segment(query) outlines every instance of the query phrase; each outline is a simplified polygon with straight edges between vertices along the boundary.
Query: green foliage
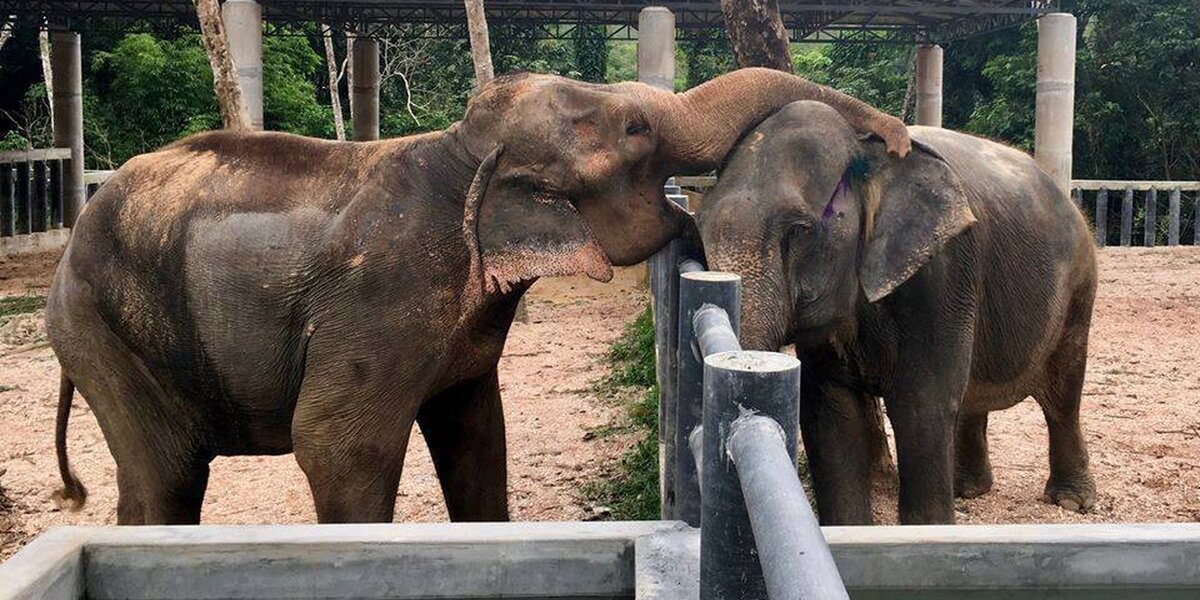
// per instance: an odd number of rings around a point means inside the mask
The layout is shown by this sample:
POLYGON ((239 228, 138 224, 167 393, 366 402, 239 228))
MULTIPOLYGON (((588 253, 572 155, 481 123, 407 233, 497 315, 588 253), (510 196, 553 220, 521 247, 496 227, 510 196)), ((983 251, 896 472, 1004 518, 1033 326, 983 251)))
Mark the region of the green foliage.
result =
POLYGON ((575 64, 582 80, 590 82, 602 83, 606 81, 607 69, 608 47, 604 25, 579 25, 580 35, 574 41, 575 64))
POLYGON ((284 131, 317 137, 334 137, 334 130, 331 107, 318 100, 316 84, 317 73, 324 70, 324 59, 311 48, 308 38, 298 35, 268 35, 263 38, 263 105, 264 129, 284 131))
POLYGON ((626 411, 624 428, 631 429, 637 440, 636 445, 622 457, 619 470, 614 476, 591 484, 584 491, 594 501, 611 507, 613 518, 620 520, 651 520, 659 518, 660 506, 658 471, 658 391, 655 378, 654 326, 651 311, 647 307, 625 330, 621 338, 613 345, 609 355, 611 374, 598 387, 623 401, 626 411))
POLYGON ((697 31, 693 39, 680 43, 679 47, 685 57, 686 70, 684 84, 686 88, 694 87, 736 68, 736 62, 724 30, 697 31))

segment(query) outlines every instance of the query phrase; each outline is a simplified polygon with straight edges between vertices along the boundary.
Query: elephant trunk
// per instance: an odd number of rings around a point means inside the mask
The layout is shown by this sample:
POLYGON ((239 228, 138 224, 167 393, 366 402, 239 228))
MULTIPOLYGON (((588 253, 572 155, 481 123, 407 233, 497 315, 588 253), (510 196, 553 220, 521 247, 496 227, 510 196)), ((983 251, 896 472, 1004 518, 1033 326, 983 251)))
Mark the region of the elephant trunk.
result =
POLYGON ((646 88, 646 92, 654 96, 650 103, 658 108, 656 121, 661 142, 660 149, 664 162, 680 172, 697 173, 716 168, 741 136, 780 108, 795 101, 810 100, 821 102, 835 108, 858 132, 878 134, 886 143, 888 150, 900 156, 906 155, 910 148, 908 133, 902 121, 843 93, 796 76, 765 68, 748 68, 725 74, 680 95, 646 88))

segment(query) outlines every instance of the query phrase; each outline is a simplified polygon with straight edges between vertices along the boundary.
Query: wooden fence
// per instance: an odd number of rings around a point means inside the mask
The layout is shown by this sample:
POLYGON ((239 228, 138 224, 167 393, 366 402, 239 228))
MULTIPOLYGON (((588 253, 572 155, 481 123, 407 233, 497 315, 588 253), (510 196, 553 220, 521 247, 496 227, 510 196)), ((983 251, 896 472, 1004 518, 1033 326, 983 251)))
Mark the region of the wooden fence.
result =
MULTIPOLYGON (((48 231, 62 228, 64 199, 63 173, 70 165, 70 148, 51 148, 19 151, 0 152, 0 238, 48 231)), ((111 175, 113 171, 86 171, 84 178, 86 189, 86 197, 90 198, 111 175)))
MULTIPOLYGON (((1167 181, 1073 180, 1071 197, 1094 228, 1097 246, 1104 247, 1110 245, 1151 247, 1162 245, 1200 245, 1200 181, 1167 181)), ((714 176, 675 177, 677 185, 699 191, 707 190, 717 183, 714 176)))

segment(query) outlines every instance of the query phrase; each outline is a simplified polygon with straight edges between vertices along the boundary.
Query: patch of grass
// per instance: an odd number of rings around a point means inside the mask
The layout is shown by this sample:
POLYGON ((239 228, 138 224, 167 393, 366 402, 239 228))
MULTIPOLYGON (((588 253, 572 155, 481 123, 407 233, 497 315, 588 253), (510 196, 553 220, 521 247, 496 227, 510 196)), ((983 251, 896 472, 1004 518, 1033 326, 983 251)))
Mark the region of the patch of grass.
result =
POLYGON ((0 326, 4 325, 12 317, 21 314, 32 313, 44 307, 46 300, 45 296, 35 295, 19 295, 0 298, 0 326))
POLYGON ((623 456, 617 474, 585 486, 584 493, 591 501, 610 507, 612 518, 620 520, 652 520, 660 518, 660 502, 658 468, 658 394, 655 371, 654 326, 651 311, 647 307, 625 330, 621 338, 613 344, 608 358, 612 373, 598 384, 597 392, 617 399, 627 410, 621 422, 607 427, 605 431, 632 430, 638 439, 636 445, 623 456))

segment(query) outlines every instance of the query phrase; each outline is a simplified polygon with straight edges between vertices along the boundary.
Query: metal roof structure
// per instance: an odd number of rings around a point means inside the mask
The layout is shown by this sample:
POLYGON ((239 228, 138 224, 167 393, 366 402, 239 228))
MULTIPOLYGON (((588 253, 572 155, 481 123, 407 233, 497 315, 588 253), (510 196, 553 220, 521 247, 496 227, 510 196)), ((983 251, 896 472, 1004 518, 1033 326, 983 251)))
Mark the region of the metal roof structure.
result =
MULTIPOLYGON (((1057 0, 948 1, 944 0, 779 0, 780 13, 795 42, 947 42, 1013 26, 1057 9, 1057 0)), ((581 25, 607 25, 606 32, 609 38, 635 39, 638 11, 649 5, 666 6, 676 14, 678 38, 687 39, 707 30, 725 29, 719 0, 486 0, 485 5, 490 26, 503 36, 505 27, 533 27, 539 37, 558 39, 577 37, 581 25)), ((463 0, 259 0, 265 21, 279 24, 322 22, 370 29, 381 26, 404 26, 417 34, 441 38, 467 38, 463 0)), ((0 14, 15 14, 20 17, 48 19, 57 25, 69 27, 82 21, 107 23, 119 28, 152 29, 195 24, 194 4, 189 0, 0 0, 0 14)))

